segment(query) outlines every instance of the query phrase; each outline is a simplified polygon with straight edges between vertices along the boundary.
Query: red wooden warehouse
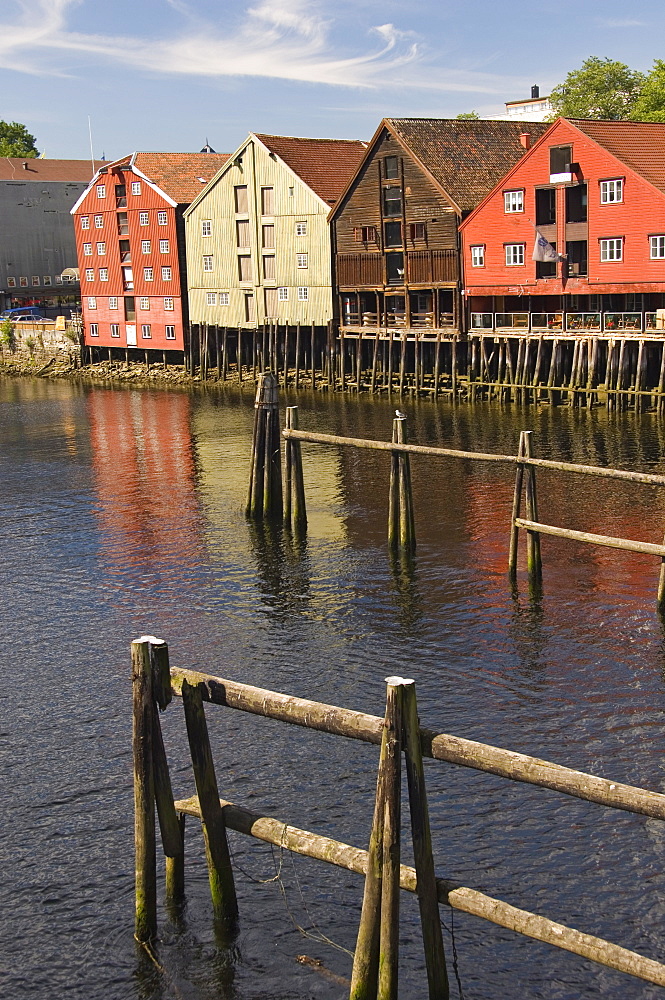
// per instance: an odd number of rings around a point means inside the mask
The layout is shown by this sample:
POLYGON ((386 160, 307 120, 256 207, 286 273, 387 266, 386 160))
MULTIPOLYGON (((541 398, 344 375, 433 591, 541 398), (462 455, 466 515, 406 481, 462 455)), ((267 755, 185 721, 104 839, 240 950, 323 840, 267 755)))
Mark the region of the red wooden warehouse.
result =
POLYGON ((188 317, 184 230, 182 213, 226 160, 228 155, 209 152, 196 154, 136 152, 100 168, 73 208, 77 253, 80 272, 84 342, 89 347, 172 350, 182 352, 185 347, 185 331, 188 317))

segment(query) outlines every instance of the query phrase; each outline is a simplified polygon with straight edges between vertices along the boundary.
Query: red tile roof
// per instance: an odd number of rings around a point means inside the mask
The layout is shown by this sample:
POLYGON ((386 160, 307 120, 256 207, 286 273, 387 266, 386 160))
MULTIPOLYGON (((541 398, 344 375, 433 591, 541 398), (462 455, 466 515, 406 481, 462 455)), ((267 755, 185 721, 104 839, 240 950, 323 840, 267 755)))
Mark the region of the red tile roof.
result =
POLYGON ((90 160, 73 160, 19 157, 15 158, 1 157, 0 162, 0 180, 21 181, 64 182, 89 183, 96 170, 103 165, 103 161, 96 161, 94 170, 90 160), (22 165, 27 163, 27 169, 22 165))
POLYGON ((665 124, 628 121, 601 121, 566 119, 617 158, 660 190, 665 192, 665 124))
POLYGON ((356 170, 367 147, 365 142, 354 140, 322 139, 276 136, 255 133, 256 137, 282 160, 322 199, 330 205, 334 204, 344 190, 356 170))
POLYGON ((193 201, 208 182, 228 159, 230 154, 210 153, 187 153, 138 152, 121 158, 108 165, 112 167, 129 164, 133 157, 136 168, 178 204, 187 205, 193 201))

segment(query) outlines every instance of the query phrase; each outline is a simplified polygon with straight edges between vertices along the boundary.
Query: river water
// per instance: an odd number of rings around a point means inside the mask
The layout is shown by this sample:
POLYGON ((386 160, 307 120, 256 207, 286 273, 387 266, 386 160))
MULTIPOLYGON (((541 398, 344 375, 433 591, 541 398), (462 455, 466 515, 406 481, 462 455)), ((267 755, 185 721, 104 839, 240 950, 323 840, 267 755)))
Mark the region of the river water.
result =
MULTIPOLYGON (((191 820, 187 837, 187 907, 180 915, 160 910, 159 969, 133 942, 133 843, 129 642, 146 631, 168 639, 172 663, 380 715, 387 673, 415 677, 422 725, 541 757, 628 783, 664 790, 662 722, 665 640, 655 606, 657 559, 543 537, 544 594, 532 601, 521 570, 518 595, 511 595, 505 575, 512 469, 456 460, 412 460, 419 551, 412 574, 392 568, 385 545, 388 456, 308 445, 303 451, 310 531, 305 545, 248 525, 243 516, 253 415, 252 391, 162 392, 7 379, 0 383, 0 528, 2 538, 0 634, 5 657, 0 727, 1 995, 12 1000, 171 1000, 337 1000, 346 996, 363 880, 323 864, 280 854, 232 833, 242 931, 230 951, 213 934, 201 835, 191 820), (300 954, 324 963, 320 968, 295 961, 300 954)), ((426 769, 437 874, 664 960, 665 841, 663 824, 430 760, 426 769)), ((210 706, 208 716, 221 794, 235 802, 358 846, 367 846, 377 761, 377 749, 210 706)), ((411 441, 514 454, 520 428, 533 428, 536 455, 664 472, 665 428, 654 415, 407 402, 411 441)), ((452 965, 452 931, 465 1000, 596 997, 630 1000, 660 995, 656 988, 459 913, 443 909, 445 948, 452 965)), ((541 519, 608 534, 661 541, 665 524, 665 494, 651 487, 538 472, 541 519)), ((298 399, 301 428, 386 439, 395 402, 301 393, 298 399)), ((415 900, 402 894, 400 996, 427 995, 415 900)), ((179 700, 162 716, 176 796, 193 793, 179 700)), ((402 853, 411 860, 407 830, 402 853)))

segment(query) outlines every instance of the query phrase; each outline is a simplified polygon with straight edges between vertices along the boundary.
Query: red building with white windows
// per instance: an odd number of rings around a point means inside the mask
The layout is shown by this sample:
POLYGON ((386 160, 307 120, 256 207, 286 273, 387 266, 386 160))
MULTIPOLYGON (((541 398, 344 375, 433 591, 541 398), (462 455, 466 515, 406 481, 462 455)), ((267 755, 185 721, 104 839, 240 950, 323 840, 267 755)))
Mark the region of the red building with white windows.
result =
POLYGON ((654 330, 664 325, 656 311, 665 307, 665 124, 558 119, 460 226, 468 332, 494 330, 523 332, 594 331, 601 333, 654 330), (533 260, 534 246, 538 232, 551 245, 560 259, 533 260))
POLYGON ((96 346, 184 351, 187 319, 187 293, 183 212, 227 159, 227 155, 210 152, 196 154, 137 152, 101 167, 72 209, 80 276, 85 345, 96 346))

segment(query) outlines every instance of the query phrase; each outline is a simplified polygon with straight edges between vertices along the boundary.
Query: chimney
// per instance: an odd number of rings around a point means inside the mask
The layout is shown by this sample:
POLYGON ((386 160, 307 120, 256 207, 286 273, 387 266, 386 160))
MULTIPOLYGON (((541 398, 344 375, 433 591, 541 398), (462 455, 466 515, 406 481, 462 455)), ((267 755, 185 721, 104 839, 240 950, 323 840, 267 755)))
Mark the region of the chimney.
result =
POLYGON ((534 99, 538 99, 540 95, 539 92, 539 86, 537 85, 533 85, 531 89, 531 98, 534 99))
POLYGON ((27 171, 29 169, 27 161, 23 161, 22 165, 23 169, 27 171))
POLYGON ((530 148, 530 133, 522 132, 520 135, 520 142, 524 149, 527 150, 530 148))

